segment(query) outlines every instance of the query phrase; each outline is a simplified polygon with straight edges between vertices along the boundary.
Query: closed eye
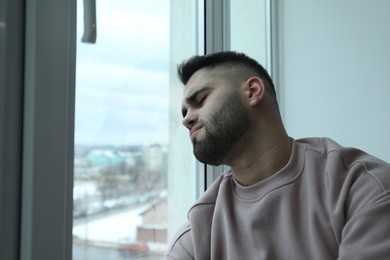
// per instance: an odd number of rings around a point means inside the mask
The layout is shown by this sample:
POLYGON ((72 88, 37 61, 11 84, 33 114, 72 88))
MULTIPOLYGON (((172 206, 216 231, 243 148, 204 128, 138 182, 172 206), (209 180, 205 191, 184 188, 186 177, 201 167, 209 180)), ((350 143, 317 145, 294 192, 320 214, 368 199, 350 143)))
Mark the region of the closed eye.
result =
MULTIPOLYGON (((187 104, 187 106, 201 107, 206 99, 211 90, 211 87, 204 87, 196 91, 190 95, 186 98, 185 99, 185 104, 187 104)), ((188 110, 184 105, 182 109, 182 113, 183 119, 186 115, 188 110)))
POLYGON ((207 95, 205 95, 201 97, 198 101, 198 106, 202 106, 204 103, 207 97, 207 95))

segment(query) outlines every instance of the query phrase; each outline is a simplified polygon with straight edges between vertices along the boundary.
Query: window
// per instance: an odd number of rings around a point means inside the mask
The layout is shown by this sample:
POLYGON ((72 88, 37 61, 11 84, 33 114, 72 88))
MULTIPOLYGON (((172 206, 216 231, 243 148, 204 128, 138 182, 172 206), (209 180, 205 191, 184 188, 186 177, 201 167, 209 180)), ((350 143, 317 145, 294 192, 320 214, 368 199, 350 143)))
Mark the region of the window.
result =
POLYGON ((83 2, 79 0, 78 17, 75 130, 73 236, 73 259, 126 259, 135 255, 140 259, 161 259, 173 235, 186 218, 186 212, 195 200, 198 192, 196 166, 187 132, 181 125, 180 104, 182 88, 176 76, 176 65, 182 60, 198 52, 197 43, 197 7, 195 1, 175 1, 115 0, 115 1, 96 1, 97 33, 97 43, 93 45, 81 43, 83 28, 83 2))
MULTIPOLYGON (((10 199, 6 199, 8 206, 0 206, 8 218, 20 219, 8 228, 11 223, 3 222, 7 227, 1 235, 7 249, 1 255, 10 253, 24 259, 72 259, 72 212, 75 217, 75 226, 83 222, 89 235, 94 221, 112 213, 99 211, 102 198, 120 197, 122 190, 130 187, 121 183, 122 179, 107 173, 104 183, 91 184, 81 178, 85 159, 80 148, 91 147, 93 143, 82 144, 79 133, 75 133, 77 149, 74 149, 74 96, 76 53, 76 41, 78 55, 94 59, 102 53, 99 49, 104 42, 120 44, 124 37, 133 37, 127 51, 134 53, 135 46, 142 36, 129 35, 127 28, 112 39, 103 35, 105 24, 112 24, 109 29, 116 32, 121 25, 105 19, 115 6, 126 7, 123 1, 97 1, 97 16, 98 36, 96 45, 85 45, 80 43, 81 35, 76 36, 76 9, 82 12, 82 1, 12 1, 6 0, 6 13, 14 14, 6 17, 1 11, 0 19, 6 18, 5 23, 0 22, 0 30, 5 36, 3 43, 13 43, 2 46, 2 53, 23 53, 19 70, 12 66, 16 56, 5 56, 13 58, 6 71, 12 70, 20 80, 21 102, 22 113, 6 113, 6 122, 24 121, 18 138, 8 139, 5 132, 1 132, 1 138, 7 138, 6 147, 20 148, 20 153, 11 152, 5 148, 10 163, 21 162, 20 175, 10 179, 15 185, 3 181, 2 186, 6 185, 5 194, 16 194, 20 190, 20 204, 16 198, 9 212, 10 199), (76 198, 91 196, 91 192, 96 196, 86 203, 92 203, 88 210, 91 214, 84 218, 80 206, 73 202, 73 193, 76 198), (121 192, 112 192, 112 185, 117 187, 121 192), (15 230, 20 230, 20 236, 15 236, 15 230), (76 178, 73 182, 74 164, 76 178), (12 47, 21 48, 23 52, 18 51, 12 47), (8 37, 19 38, 14 41, 8 37), (76 210, 71 209, 74 203, 76 210)), ((204 24, 204 4, 228 2, 223 0, 207 1, 180 0, 150 1, 131 1, 134 5, 127 14, 131 13, 141 4, 152 11, 158 5, 168 4, 169 20, 168 65, 168 99, 167 134, 167 142, 146 147, 145 154, 152 157, 160 147, 166 152, 166 162, 167 240, 170 241, 178 226, 185 221, 188 208, 204 189, 205 182, 209 183, 213 179, 203 175, 205 167, 194 162, 187 131, 181 126, 180 103, 182 87, 176 78, 176 65, 193 54, 204 52, 205 44, 219 40, 215 37, 202 37, 205 24, 217 22, 210 19, 204 24)), ((108 251, 106 247, 94 247, 88 240, 74 252, 74 258, 88 259, 89 252, 94 251, 102 258, 114 259, 110 253, 120 258, 128 256, 120 250, 108 251)), ((118 77, 113 78, 110 93, 103 97, 92 99, 91 103, 97 102, 101 105, 99 113, 108 113, 110 101, 109 97, 117 95, 118 77)), ((124 156, 130 153, 117 148, 126 145, 118 142, 109 145, 115 150, 91 150, 91 157, 105 154, 104 160, 119 155, 124 156)), ((91 81, 98 77, 100 61, 83 67, 79 63, 76 68, 84 72, 92 69, 91 81)), ((87 139, 92 136, 98 148, 102 148, 99 132, 107 129, 99 126, 87 133, 87 139)), ((112 59, 117 47, 104 48, 104 59, 112 59)), ((143 42, 153 52, 152 46, 161 46, 161 38, 154 37, 153 42, 143 42)), ((77 109, 88 105, 82 96, 77 95, 77 109)), ((123 63, 115 61, 111 63, 116 69, 130 61, 119 58, 123 63)), ((115 159, 111 172, 124 168, 115 159)), ((135 27, 142 27, 141 19, 133 19, 127 16, 125 20, 136 21, 135 27)), ((155 239, 150 248, 163 248, 155 239)), ((98 87, 102 82, 96 82, 93 95, 98 96, 98 87)), ((15 101, 6 90, 4 100, 15 101)), ((103 206, 109 208, 115 203, 108 199, 103 206)), ((83 92, 82 88, 91 86, 77 85, 77 94, 83 92)), ((80 114, 76 114, 76 126, 80 128, 80 114)), ((13 134, 20 131, 9 124, 13 134)), ((83 18, 78 16, 78 26, 82 25, 83 18)), ((152 35, 160 33, 154 30, 146 32, 152 35)), ((115 121, 111 121, 107 125, 109 129, 115 121)), ((78 70, 77 79, 79 84, 80 75, 78 70)), ((122 70, 110 69, 114 73, 122 70)), ((216 8, 215 13, 223 11, 216 8)), ((89 118, 92 128, 93 119, 89 118)), ((214 14, 205 14, 210 18, 214 14)))

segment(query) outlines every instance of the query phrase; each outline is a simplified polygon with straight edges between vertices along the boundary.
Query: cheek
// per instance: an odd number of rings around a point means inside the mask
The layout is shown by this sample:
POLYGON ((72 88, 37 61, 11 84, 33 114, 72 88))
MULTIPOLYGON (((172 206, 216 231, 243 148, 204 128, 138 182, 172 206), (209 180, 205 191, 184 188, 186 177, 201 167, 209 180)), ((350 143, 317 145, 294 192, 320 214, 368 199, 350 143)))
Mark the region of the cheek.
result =
POLYGON ((211 127, 219 119, 219 115, 223 109, 226 104, 226 95, 217 95, 220 93, 215 93, 216 95, 209 96, 205 103, 203 105, 199 110, 199 117, 202 121, 211 123, 211 127))
POLYGON ((209 104, 211 105, 206 105, 202 107, 203 108, 199 111, 200 115, 200 118, 207 122, 213 119, 215 119, 216 115, 218 112, 218 107, 214 104, 209 104))

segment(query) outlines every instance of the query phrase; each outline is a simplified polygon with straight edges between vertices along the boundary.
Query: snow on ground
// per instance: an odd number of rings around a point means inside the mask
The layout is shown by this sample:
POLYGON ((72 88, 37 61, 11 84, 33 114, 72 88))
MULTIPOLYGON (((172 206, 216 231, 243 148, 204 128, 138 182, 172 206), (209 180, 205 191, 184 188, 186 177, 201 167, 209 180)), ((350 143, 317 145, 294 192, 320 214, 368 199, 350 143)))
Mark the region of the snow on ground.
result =
POLYGON ((142 223, 142 217, 139 215, 150 206, 146 205, 141 207, 118 213, 110 214, 104 217, 94 220, 90 220, 83 222, 82 221, 78 224, 73 226, 73 236, 83 240, 95 241, 104 242, 114 243, 127 242, 132 242, 136 241, 137 226, 142 223))

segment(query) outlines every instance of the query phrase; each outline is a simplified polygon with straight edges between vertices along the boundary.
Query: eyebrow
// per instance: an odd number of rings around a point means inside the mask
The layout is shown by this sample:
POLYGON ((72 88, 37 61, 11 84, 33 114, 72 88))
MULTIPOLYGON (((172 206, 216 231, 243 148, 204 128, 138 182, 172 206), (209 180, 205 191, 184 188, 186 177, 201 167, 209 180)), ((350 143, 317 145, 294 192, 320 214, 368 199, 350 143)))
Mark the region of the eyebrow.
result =
MULTIPOLYGON (((196 91, 185 98, 187 104, 193 104, 198 96, 204 92, 208 91, 212 88, 206 86, 196 91)), ((182 114, 184 118, 187 112, 187 109, 183 107, 182 110, 182 114)))

